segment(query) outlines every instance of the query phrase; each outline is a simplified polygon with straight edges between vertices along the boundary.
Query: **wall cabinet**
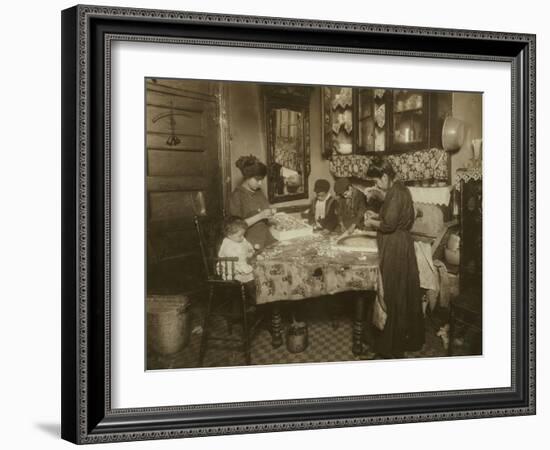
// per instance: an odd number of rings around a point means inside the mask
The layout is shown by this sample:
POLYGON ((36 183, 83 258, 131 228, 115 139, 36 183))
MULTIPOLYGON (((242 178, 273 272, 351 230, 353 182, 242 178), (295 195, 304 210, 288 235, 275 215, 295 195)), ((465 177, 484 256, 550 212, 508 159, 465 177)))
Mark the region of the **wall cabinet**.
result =
POLYGON ((325 87, 321 89, 322 95, 322 118, 323 128, 322 132, 323 136, 323 156, 329 160, 333 154, 352 154, 354 151, 354 134, 355 130, 354 123, 354 89, 347 87, 325 87))
POLYGON ((379 89, 359 88, 355 94, 357 107, 356 114, 358 125, 358 138, 356 148, 356 154, 367 154, 373 152, 384 152, 389 150, 391 145, 389 128, 391 107, 391 90, 379 89))
POLYGON ((393 90, 392 107, 392 149, 398 151, 419 150, 417 149, 428 148, 429 124, 428 120, 429 116, 429 94, 421 91, 399 90, 393 90))
POLYGON ((323 154, 328 159, 334 154, 375 154, 380 152, 388 154, 420 150, 441 146, 441 130, 445 117, 452 112, 452 94, 448 92, 439 92, 397 89, 337 87, 323 87, 323 154))

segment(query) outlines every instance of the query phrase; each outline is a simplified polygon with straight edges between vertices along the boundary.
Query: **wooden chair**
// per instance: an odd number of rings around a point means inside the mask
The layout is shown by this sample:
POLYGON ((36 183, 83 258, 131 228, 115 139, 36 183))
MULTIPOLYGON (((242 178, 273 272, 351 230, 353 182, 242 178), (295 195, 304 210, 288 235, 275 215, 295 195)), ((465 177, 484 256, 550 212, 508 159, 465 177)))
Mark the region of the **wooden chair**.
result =
POLYGON ((247 300, 246 285, 235 279, 235 265, 239 258, 227 257, 218 257, 217 252, 222 239, 221 220, 214 220, 201 216, 195 216, 194 221, 198 236, 208 289, 208 296, 203 325, 203 331, 199 354, 199 365, 202 366, 209 342, 214 341, 238 344, 244 353, 247 366, 251 364, 251 341, 252 335, 262 319, 258 317, 251 326, 250 317, 253 313, 247 300), (233 322, 240 321, 242 328, 242 334, 240 338, 228 336, 211 336, 212 319, 216 316, 222 316, 227 320, 229 335, 231 335, 233 322), (239 312, 233 310, 234 301, 240 304, 239 312))

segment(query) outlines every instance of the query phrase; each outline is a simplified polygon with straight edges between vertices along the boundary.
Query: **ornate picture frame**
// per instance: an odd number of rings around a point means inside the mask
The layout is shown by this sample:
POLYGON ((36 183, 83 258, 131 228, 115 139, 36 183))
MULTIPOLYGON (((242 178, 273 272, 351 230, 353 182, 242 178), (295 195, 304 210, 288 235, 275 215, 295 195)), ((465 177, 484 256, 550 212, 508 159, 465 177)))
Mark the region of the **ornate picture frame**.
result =
POLYGON ((535 414, 535 35, 525 34, 336 22, 91 6, 75 6, 62 13, 62 438, 78 444, 339 427, 535 414), (116 41, 132 41, 165 44, 184 43, 198 45, 326 52, 505 62, 511 65, 512 190, 511 194, 512 266, 511 382, 509 386, 478 389, 290 399, 270 401, 257 400, 233 403, 191 404, 120 409, 112 407, 112 378, 111 336, 115 325, 111 323, 111 181, 111 44, 116 41))

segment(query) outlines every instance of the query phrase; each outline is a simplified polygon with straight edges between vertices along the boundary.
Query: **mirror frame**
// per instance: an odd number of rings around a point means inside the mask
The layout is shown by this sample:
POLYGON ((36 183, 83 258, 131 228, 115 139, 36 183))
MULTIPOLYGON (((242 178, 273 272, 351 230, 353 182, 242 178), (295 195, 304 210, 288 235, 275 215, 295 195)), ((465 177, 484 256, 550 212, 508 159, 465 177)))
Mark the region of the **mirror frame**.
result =
POLYGON ((312 88, 307 86, 293 85, 268 85, 263 88, 265 126, 268 174, 267 175, 267 183, 268 199, 271 204, 296 200, 309 199, 309 176, 311 171, 310 148, 310 100, 312 88), (294 194, 276 195, 271 166, 275 163, 274 152, 275 141, 274 136, 273 116, 272 112, 276 109, 291 109, 302 114, 303 125, 302 129, 303 135, 303 157, 302 166, 304 170, 302 175, 304 188, 302 192, 294 194))

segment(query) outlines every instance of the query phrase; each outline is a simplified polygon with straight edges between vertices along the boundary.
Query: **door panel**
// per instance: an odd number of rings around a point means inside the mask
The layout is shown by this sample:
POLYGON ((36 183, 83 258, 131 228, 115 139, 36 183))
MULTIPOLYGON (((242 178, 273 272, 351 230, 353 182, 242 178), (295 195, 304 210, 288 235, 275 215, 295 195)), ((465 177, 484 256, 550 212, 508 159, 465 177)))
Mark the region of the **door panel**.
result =
POLYGON ((182 218, 193 219, 193 216, 200 213, 200 208, 196 203, 193 193, 178 191, 172 192, 152 192, 149 197, 149 206, 150 220, 155 221, 172 218, 182 218))
POLYGON ((173 132, 177 134, 186 134, 204 136, 204 109, 198 110, 193 110, 189 108, 176 108, 170 105, 164 106, 154 106, 148 105, 148 113, 151 118, 149 125, 148 133, 158 133, 169 134, 173 132))
POLYGON ((148 176, 176 176, 193 175, 191 176, 201 175, 206 176, 208 169, 208 155, 203 152, 199 153, 194 152, 176 151, 159 151, 150 149, 148 152, 148 176))
POLYGON ((222 188, 219 155, 219 119, 218 84, 213 82, 159 79, 147 79, 146 84, 147 207, 147 293, 187 293, 201 288, 203 278, 199 247, 193 223, 194 214, 221 216, 222 188))
POLYGON ((174 139, 170 133, 160 133, 154 134, 150 132, 147 136, 147 147, 152 150, 178 151, 203 152, 206 150, 206 140, 204 136, 197 136, 185 135, 179 132, 174 139), (169 140, 172 144, 168 145, 169 140))

